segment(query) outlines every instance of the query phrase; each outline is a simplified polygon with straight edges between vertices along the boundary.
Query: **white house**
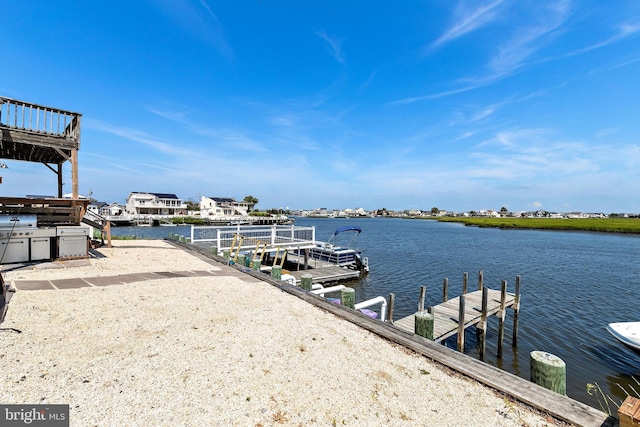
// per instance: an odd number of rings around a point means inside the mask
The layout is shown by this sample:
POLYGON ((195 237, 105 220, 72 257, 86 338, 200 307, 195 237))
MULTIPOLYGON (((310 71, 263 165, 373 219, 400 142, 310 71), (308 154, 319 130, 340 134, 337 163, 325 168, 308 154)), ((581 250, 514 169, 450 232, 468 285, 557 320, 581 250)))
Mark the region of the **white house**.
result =
POLYGON ((130 214, 137 216, 154 215, 168 216, 179 215, 185 215, 187 210, 187 205, 174 194, 162 193, 132 192, 128 197, 126 203, 126 211, 130 214))
POLYGON ((121 215, 125 212, 126 208, 126 207, 116 202, 113 202, 112 204, 106 205, 101 208, 100 214, 106 216, 116 216, 121 215))
POLYGON ((237 202, 234 198, 213 197, 201 196, 200 204, 200 212, 201 216, 218 217, 241 216, 248 216, 249 209, 251 208, 251 204, 244 202, 237 202))

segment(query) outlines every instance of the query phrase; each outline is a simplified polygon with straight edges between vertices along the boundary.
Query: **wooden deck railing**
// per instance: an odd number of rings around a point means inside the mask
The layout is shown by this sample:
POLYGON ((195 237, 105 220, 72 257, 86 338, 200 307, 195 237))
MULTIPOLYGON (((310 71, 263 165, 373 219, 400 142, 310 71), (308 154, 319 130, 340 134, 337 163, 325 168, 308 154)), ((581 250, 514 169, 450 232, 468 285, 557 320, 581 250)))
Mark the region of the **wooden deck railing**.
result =
POLYGON ((4 97, 0 97, 0 126, 6 127, 18 130, 53 136, 56 136, 77 141, 80 135, 80 122, 81 114, 26 102, 4 97))
POLYGON ((13 215, 26 214, 36 215, 38 226, 61 225, 65 224, 72 225, 79 225, 83 219, 89 200, 81 199, 51 198, 18 198, 0 197, 0 214, 9 214, 13 215))

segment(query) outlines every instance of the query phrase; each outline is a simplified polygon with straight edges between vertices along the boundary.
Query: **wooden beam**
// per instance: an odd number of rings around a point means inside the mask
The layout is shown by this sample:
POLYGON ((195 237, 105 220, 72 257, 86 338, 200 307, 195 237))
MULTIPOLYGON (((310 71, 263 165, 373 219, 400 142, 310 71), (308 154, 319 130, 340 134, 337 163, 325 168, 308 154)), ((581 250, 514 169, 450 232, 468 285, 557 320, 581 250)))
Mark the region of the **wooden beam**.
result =
POLYGON ((72 179, 72 197, 74 200, 78 199, 78 190, 79 186, 78 179, 78 150, 76 149, 71 151, 71 157, 72 179))
POLYGON ((57 196, 62 199, 63 191, 63 166, 62 168, 63 163, 61 162, 57 164, 58 168, 57 173, 58 188, 58 192, 57 196))

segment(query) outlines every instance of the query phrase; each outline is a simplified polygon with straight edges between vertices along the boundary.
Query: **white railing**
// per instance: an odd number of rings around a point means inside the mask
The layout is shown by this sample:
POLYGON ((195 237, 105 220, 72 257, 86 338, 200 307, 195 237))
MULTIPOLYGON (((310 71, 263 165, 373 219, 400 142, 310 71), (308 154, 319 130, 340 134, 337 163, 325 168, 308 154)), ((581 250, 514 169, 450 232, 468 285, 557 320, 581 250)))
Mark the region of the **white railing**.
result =
POLYGON ((191 230, 191 243, 206 242, 213 243, 213 246, 217 247, 219 252, 230 249, 233 244, 238 241, 236 236, 241 236, 243 240, 239 250, 254 249, 257 243, 265 244, 271 247, 298 247, 302 248, 315 246, 315 227, 304 227, 292 225, 275 225, 267 226, 261 225, 255 226, 238 224, 233 226, 208 226, 192 225, 191 230))
MULTIPOLYGON (((387 302, 385 298, 380 296, 358 303, 354 305, 354 309, 359 310, 364 309, 381 303, 380 314, 380 321, 386 321, 387 306, 387 302)), ((324 298, 326 294, 332 293, 339 292, 347 288, 345 285, 338 285, 330 287, 325 288, 319 284, 313 284, 310 293, 320 296, 324 298)))

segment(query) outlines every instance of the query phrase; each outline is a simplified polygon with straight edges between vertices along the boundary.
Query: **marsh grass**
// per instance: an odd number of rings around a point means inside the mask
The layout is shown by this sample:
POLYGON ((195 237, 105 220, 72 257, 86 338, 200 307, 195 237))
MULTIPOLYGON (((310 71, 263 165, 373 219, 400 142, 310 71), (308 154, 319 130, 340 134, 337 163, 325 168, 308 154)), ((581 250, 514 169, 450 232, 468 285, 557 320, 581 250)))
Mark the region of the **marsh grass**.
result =
POLYGON ((555 230, 567 230, 600 232, 617 233, 640 234, 640 218, 570 218, 566 219, 556 218, 512 218, 508 217, 500 218, 480 218, 472 217, 468 218, 454 217, 443 217, 437 219, 442 222, 455 222, 462 223, 468 226, 486 227, 508 229, 532 229, 555 230))
MULTIPOLYGON (((596 382, 586 384, 586 390, 589 395, 595 397, 601 409, 610 416, 616 416, 618 410, 623 402, 621 399, 617 401, 609 395, 605 394, 597 382, 596 382), (611 410, 615 408, 613 412, 611 410)), ((640 398, 640 394, 632 384, 628 385, 629 390, 626 389, 618 383, 614 383, 625 395, 640 398)), ((640 381, 632 376, 633 380, 640 389, 640 381)))

